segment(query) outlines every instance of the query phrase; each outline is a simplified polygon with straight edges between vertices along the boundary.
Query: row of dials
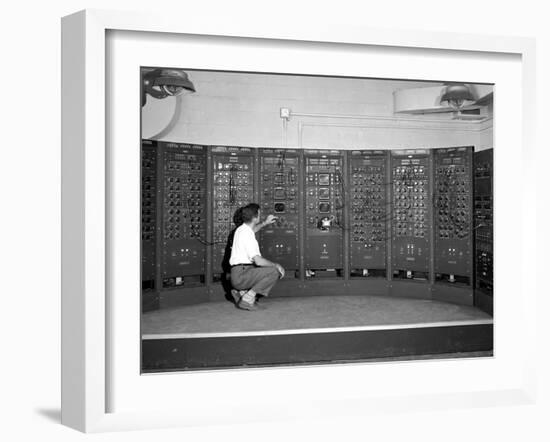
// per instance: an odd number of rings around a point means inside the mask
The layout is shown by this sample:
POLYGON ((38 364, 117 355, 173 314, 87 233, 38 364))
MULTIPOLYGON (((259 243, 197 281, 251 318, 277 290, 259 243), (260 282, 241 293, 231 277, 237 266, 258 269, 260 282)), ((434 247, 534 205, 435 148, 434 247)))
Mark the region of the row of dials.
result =
MULTIPOLYGON (((191 237, 203 229, 204 203, 204 186, 199 176, 193 176, 190 172, 202 172, 202 164, 190 162, 183 156, 179 159, 166 161, 166 173, 176 172, 179 176, 168 176, 165 185, 165 206, 168 210, 165 217, 166 239, 178 239, 187 223, 191 237), (180 176, 187 171, 188 176, 180 176)), ((440 167, 437 174, 441 179, 438 187, 437 216, 440 238, 464 237, 469 217, 469 188, 467 178, 468 169, 464 167, 456 168, 440 167)), ((423 210, 411 220, 407 211, 398 209, 425 209, 427 205, 427 180, 423 179, 426 169, 422 166, 399 166, 394 168, 394 194, 397 222, 395 226, 397 236, 409 235, 423 237, 428 226, 426 219, 427 210, 423 210)), ((362 221, 352 224, 352 241, 361 241, 369 223, 377 221, 384 216, 384 189, 382 167, 354 167, 351 176, 353 185, 351 198, 359 200, 361 204, 352 204, 352 219, 362 221), (364 214, 372 211, 372 215, 364 214)), ((226 201, 227 207, 218 210, 216 219, 220 222, 231 222, 231 213, 227 208, 246 204, 253 198, 251 172, 246 164, 227 164, 222 165, 215 174, 214 198, 219 202, 226 201)), ((308 189, 308 199, 307 210, 321 216, 339 209, 332 200, 342 198, 339 186, 333 186, 341 182, 341 173, 307 173, 306 184, 315 186, 308 189)), ((281 187, 266 187, 266 192, 274 192, 268 196, 274 200, 297 200, 297 188, 287 187, 297 182, 295 170, 286 171, 264 174, 263 179, 281 187)), ((144 176, 143 195, 143 229, 144 239, 148 239, 154 230, 153 224, 154 214, 152 204, 154 193, 147 182, 151 177, 144 176)), ((297 212, 297 202, 274 202, 272 209, 276 214, 297 212)), ((155 159, 153 153, 144 154, 144 169, 155 159)), ((285 224, 285 219, 280 217, 280 227, 295 226, 292 222, 285 224)), ((317 221, 317 217, 308 219, 312 224, 317 221)), ((383 241, 386 235, 380 234, 378 240, 383 241)))
POLYGON ((233 217, 237 208, 245 206, 254 199, 252 167, 251 158, 245 158, 240 162, 235 162, 236 157, 222 155, 214 159, 213 190, 213 198, 214 242, 223 245, 234 227, 234 222, 233 217))
MULTIPOLYGON (((456 156, 451 164, 438 165, 436 169, 434 188, 435 189, 434 200, 434 206, 436 210, 435 224, 436 236, 440 239, 459 240, 469 236, 470 228, 470 169, 465 165, 461 163, 466 163, 466 157, 456 156)), ((445 159, 450 162, 451 158, 445 159)))
POLYGON ((205 201, 206 191, 203 173, 204 173, 203 157, 195 154, 170 151, 164 152, 165 165, 163 226, 164 224, 164 241, 169 241, 193 238, 203 239, 207 235, 204 227, 205 211, 205 201))
POLYGON ((418 165, 409 164, 403 165, 393 166, 393 195, 394 217, 398 220, 394 225, 394 232, 397 237, 405 237, 426 238, 428 234, 429 223, 428 218, 428 208, 429 202, 427 170, 426 166, 418 165))
POLYGON ((386 238, 385 227, 385 202, 384 167, 377 163, 384 160, 379 160, 367 158, 358 158, 352 159, 351 172, 351 181, 350 192, 352 212, 351 217, 351 232, 350 239, 352 243, 364 243, 371 244, 384 242, 386 238))
POLYGON ((327 233, 334 232, 341 234, 343 227, 343 196, 344 187, 342 173, 343 158, 339 157, 328 157, 324 155, 318 156, 305 156, 305 163, 306 167, 305 186, 306 225, 308 230, 308 234, 318 231, 323 231, 327 233))
MULTIPOLYGON (((263 157, 261 164, 260 201, 262 209, 266 215, 271 213, 277 217, 276 221, 269 227, 269 230, 290 233, 297 235, 299 206, 298 199, 298 158, 295 156, 280 155, 269 156, 263 157)), ((282 250, 285 248, 278 248, 282 250)))
POLYGON ((306 206, 307 226, 312 229, 329 230, 335 227, 342 226, 343 223, 341 211, 343 207, 343 197, 341 187, 342 179, 340 170, 336 167, 332 166, 328 166, 323 172, 308 172, 306 176, 306 206))
POLYGON ((141 188, 142 192, 141 199, 141 213, 142 241, 153 241, 155 237, 155 204, 156 182, 155 178, 156 174, 156 153, 154 150, 144 149, 142 151, 142 184, 141 188))

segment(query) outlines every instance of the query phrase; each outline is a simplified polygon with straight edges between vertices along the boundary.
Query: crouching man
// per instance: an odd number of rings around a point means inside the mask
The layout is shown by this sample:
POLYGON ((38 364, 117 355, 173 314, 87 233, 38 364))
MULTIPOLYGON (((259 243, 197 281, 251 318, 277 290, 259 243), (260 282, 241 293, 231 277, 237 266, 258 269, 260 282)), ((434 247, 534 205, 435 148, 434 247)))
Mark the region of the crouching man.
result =
POLYGON ((264 222, 260 223, 260 205, 251 203, 241 209, 243 223, 235 231, 229 263, 231 267, 231 283, 234 288, 231 292, 237 306, 242 309, 251 311, 257 310, 256 295, 267 296, 279 278, 283 278, 285 271, 280 264, 269 261, 261 256, 258 242, 254 234, 264 226, 274 223, 277 217, 269 215, 264 222))

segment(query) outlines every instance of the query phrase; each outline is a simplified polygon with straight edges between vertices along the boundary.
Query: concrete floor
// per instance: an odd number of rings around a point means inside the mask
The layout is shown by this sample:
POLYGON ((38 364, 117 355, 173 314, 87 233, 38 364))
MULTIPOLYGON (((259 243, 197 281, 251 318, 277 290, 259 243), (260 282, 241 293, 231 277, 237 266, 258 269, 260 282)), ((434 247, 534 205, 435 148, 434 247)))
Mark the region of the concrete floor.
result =
POLYGON ((238 309, 230 302, 215 302, 160 310, 142 314, 142 335, 144 339, 209 336, 215 335, 262 334, 282 333, 283 331, 298 332, 307 332, 331 329, 396 328, 403 328, 433 325, 443 326, 464 322, 469 324, 492 323, 492 317, 474 307, 428 300, 379 296, 338 296, 264 298, 260 300, 260 310, 251 312, 238 309))

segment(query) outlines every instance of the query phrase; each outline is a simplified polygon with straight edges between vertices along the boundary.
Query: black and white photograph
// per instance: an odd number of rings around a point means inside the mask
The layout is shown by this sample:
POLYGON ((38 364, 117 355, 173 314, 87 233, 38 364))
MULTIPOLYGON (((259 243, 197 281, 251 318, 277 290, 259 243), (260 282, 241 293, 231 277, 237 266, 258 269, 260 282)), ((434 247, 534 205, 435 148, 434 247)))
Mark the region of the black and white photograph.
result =
POLYGON ((141 66, 141 154, 141 373, 148 373, 283 366, 493 357, 493 84, 409 79, 367 78, 202 70, 191 67, 141 66))
POLYGON ((272 2, 206 0, 199 2, 101 0, 44 2, 24 0, 5 3, 2 26, 2 162, 3 340, 1 441, 109 442, 194 441, 202 442, 385 441, 414 442, 547 441, 550 410, 548 294, 547 170, 550 160, 546 129, 550 116, 550 29, 544 2, 463 1, 449 5, 433 0, 379 2, 287 0, 272 2))

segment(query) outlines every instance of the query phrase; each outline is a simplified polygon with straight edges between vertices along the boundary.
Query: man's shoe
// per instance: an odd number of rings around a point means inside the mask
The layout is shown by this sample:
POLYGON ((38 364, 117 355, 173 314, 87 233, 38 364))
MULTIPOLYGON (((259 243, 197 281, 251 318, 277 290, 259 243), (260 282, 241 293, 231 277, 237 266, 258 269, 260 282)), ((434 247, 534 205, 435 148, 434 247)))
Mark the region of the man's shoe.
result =
POLYGON ((237 303, 237 307, 241 309, 250 311, 254 311, 258 310, 258 307, 255 302, 251 303, 247 302, 243 299, 241 298, 239 302, 237 303))
POLYGON ((240 301, 242 296, 248 291, 244 290, 241 290, 231 289, 231 294, 233 298, 236 305, 238 305, 239 301, 240 301))

